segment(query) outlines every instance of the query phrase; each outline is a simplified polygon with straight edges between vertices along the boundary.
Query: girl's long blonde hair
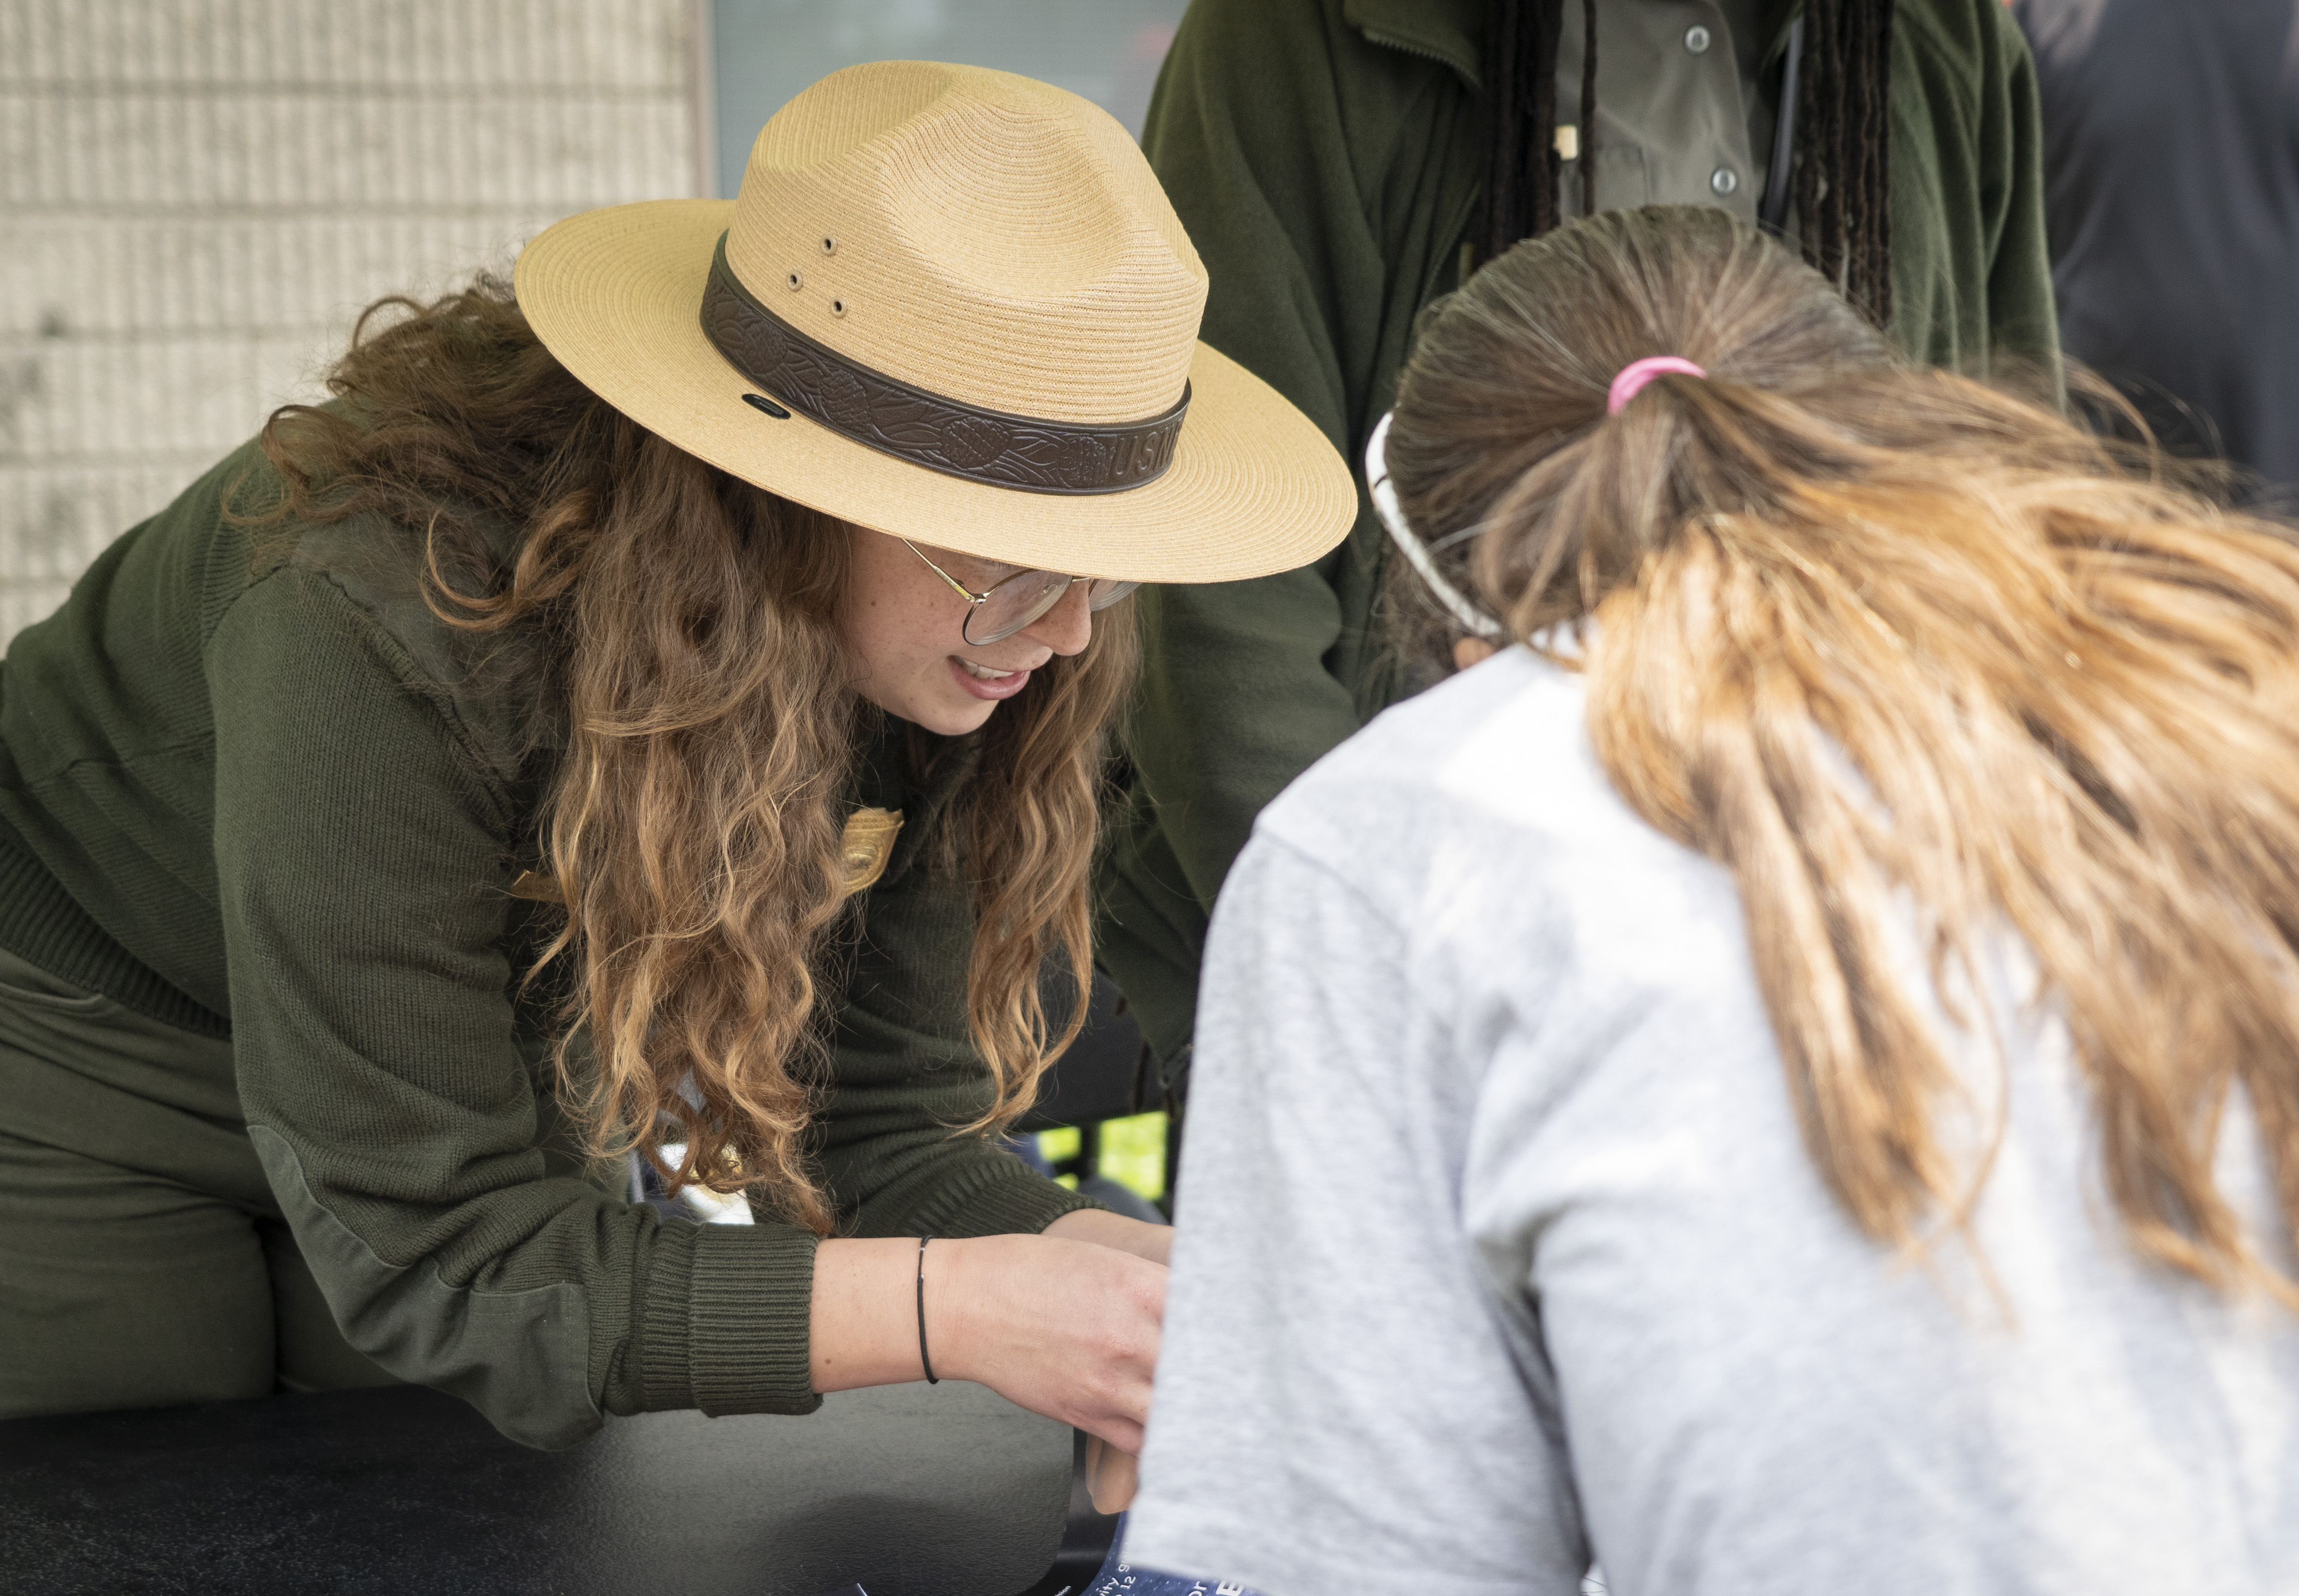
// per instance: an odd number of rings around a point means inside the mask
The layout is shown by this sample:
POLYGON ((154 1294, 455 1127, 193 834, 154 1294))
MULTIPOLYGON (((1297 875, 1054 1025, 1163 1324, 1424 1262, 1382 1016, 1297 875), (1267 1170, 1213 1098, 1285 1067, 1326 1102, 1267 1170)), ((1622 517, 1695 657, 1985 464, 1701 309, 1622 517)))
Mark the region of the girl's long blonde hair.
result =
POLYGON ((1955 1078, 1895 970, 1893 924, 1914 903, 1940 989, 1981 993, 1989 935, 2008 923, 2034 954, 2045 1000, 2063 1014, 2095 1098, 2108 1190, 2134 1244, 2152 1258, 2217 1286, 2259 1279, 2294 1303, 2292 1284, 2264 1262, 2212 1178, 2216 1131, 2231 1087, 2244 1089, 2271 1159, 2286 1226, 2299 1227, 2299 553, 2279 526, 2244 517, 2072 426, 2054 409, 1945 372, 1906 368, 1818 274, 1722 211, 1655 208, 1599 216, 1512 250, 1432 314, 1401 388, 1387 456, 1411 524, 1430 541, 1481 529, 1447 554, 1520 640, 1593 620, 1586 671, 1592 745, 1616 790, 1655 828, 1730 867, 1739 883, 1753 957, 1812 1158, 1843 1206, 1870 1236, 1911 1247, 1938 1217, 1962 1218, 1986 1175, 1944 1152, 1934 1118, 1955 1078), (1664 376, 1608 418, 1607 385, 1631 360, 1683 355, 1709 374, 1664 376))
MULTIPOLYGON (((858 750, 878 715, 853 694, 834 620, 849 564, 846 526, 719 472, 640 427, 588 393, 540 346, 503 285, 486 280, 427 307, 391 300, 372 308, 329 382, 343 408, 282 409, 261 440, 286 491, 270 516, 320 523, 372 512, 405 529, 432 609, 446 624, 491 641, 490 674, 538 697, 532 714, 563 713, 567 747, 542 783, 541 850, 564 901, 564 916, 528 975, 565 993, 558 1050, 562 1092, 602 1157, 636 1145, 673 1180, 756 1195, 818 1231, 834 1220, 810 1170, 806 1140, 826 1046, 819 997, 844 900, 842 832, 858 750), (660 1144, 686 1143, 679 1169, 661 1165, 660 1144), (569 1042, 587 1033, 594 1064, 579 1066, 569 1042)), ((962 870, 973 885, 975 930, 967 972, 967 1021, 990 1080, 973 1132, 1010 1121, 1033 1101, 1041 1072, 1083 1024, 1090 933, 1088 893, 1107 731, 1133 679, 1134 643, 1130 604, 1102 613, 1085 652, 1052 660, 977 734, 976 764, 925 864, 962 870), (1041 975, 1051 963, 1070 975, 1071 1000, 1049 1014, 1041 975)))

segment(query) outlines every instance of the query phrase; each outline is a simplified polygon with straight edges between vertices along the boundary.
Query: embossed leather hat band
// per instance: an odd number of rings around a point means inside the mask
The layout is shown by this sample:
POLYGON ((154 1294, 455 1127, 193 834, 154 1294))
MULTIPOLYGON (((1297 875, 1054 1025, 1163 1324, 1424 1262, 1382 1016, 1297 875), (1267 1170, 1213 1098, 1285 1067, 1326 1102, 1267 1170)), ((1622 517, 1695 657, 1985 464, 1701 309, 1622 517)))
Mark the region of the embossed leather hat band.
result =
POLYGON ((550 353, 592 392, 660 438, 742 481, 851 525, 1018 568, 1083 574, 1114 583, 1212 583, 1260 576, 1314 562, 1346 536, 1359 504, 1350 469, 1323 430, 1259 377, 1199 340, 1208 276, 1137 143, 1108 112, 1067 90, 983 68, 913 61, 869 62, 831 74, 782 106, 758 136, 733 200, 657 200, 592 211, 556 222, 521 251, 514 277, 520 310, 550 353))
POLYGON ((1121 426, 1091 426, 1008 415, 926 392, 849 359, 784 322, 746 290, 727 263, 723 234, 716 249, 701 310, 703 331, 731 364, 774 398, 855 441, 924 467, 995 486, 1046 493, 1091 494, 1120 492, 1152 483, 1170 467, 1191 394, 1185 381, 1181 399, 1165 414, 1121 426))

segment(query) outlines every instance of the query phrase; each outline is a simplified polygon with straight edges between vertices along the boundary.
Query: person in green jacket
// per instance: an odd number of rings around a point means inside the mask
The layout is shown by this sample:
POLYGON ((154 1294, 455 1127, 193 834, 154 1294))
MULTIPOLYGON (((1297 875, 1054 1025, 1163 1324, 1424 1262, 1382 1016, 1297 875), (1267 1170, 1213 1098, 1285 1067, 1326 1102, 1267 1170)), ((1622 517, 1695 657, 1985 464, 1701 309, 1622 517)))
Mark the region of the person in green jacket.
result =
MULTIPOLYGON (((1192 0, 1166 61, 1146 124, 1143 145, 1212 276, 1204 336, 1299 404, 1352 461, 1393 395, 1420 311, 1510 244, 1592 211, 1671 202, 1712 204, 1789 236, 1911 356, 1983 375, 2029 362, 2051 383, 2056 362, 2033 62, 1998 0, 1192 0)), ((1346 543, 1311 566, 1251 582, 1171 584, 1143 595, 1141 695, 1129 721, 1130 803, 1100 873, 1100 956, 1174 1083, 1185 1071, 1203 935, 1214 897, 1260 810, 1280 789, 1381 710, 1428 683, 1430 670, 1388 648, 1379 619, 1387 542, 1367 503, 1346 543)))
POLYGON ((1158 1339, 1167 1231, 1099 1210, 1028 1169, 994 1139, 1078 1024, 1104 742, 1133 669, 1128 594, 1138 582, 1266 573, 1316 557, 1347 529, 1349 474, 1307 419, 1197 337, 1205 274, 1138 150, 1108 116, 1061 90, 975 69, 886 62, 835 75, 786 106, 761 134, 738 199, 627 205, 569 219, 527 246, 514 281, 369 315, 320 408, 295 407, 98 559, 58 615, 17 636, 0 666, 0 1416, 78 1411, 408 1380, 458 1393, 523 1443, 569 1445, 614 1413, 807 1411, 830 1389, 958 1375, 1136 1451, 1158 1339), (751 1227, 667 1222, 632 1193, 631 1151, 668 1181, 747 1195, 751 1227))

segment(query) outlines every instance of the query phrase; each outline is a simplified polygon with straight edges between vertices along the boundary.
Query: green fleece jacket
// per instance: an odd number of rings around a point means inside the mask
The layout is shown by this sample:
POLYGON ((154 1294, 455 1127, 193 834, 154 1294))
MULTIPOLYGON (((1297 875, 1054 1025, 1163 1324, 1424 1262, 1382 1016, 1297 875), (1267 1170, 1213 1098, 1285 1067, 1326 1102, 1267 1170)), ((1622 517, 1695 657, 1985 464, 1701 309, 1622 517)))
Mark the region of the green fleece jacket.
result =
MULTIPOLYGON (((1417 311, 1454 285, 1480 197, 1483 134, 1479 63, 1484 0, 1192 0, 1166 60, 1150 107, 1143 145, 1211 277, 1202 337, 1282 392, 1353 461, 1393 395, 1417 311)), ((1366 502, 1349 540, 1313 566, 1249 582, 1143 590, 1144 682, 1129 734, 1134 781, 1103 871, 1099 958, 1126 993, 1155 1050, 1171 1060, 1190 1037, 1202 936, 1216 894, 1261 807, 1287 782, 1409 689, 1382 650, 1374 619, 1387 542, 1366 502)), ((1896 338, 1930 363, 1984 370, 1993 354, 2055 358, 2033 62, 2000 0, 1898 0, 1893 45, 1890 145, 1896 338)), ((1634 60, 1600 62, 1599 103, 1623 108, 1636 95, 1634 60)), ((1779 58, 1798 4, 1775 4, 1767 14, 1771 60, 1779 58)))
MULTIPOLYGON (((227 486, 251 471, 241 503, 277 485, 253 447, 241 451, 100 558, 58 615, 18 636, 0 666, 0 944, 42 968, 187 1030, 229 1037, 237 1100, 270 1187, 349 1341, 397 1376, 461 1394, 512 1437, 543 1447, 571 1444, 614 1412, 695 1407, 712 1413, 809 1410, 809 1321, 815 1236, 793 1227, 668 1224, 585 1170, 555 1106, 545 1000, 518 993, 550 911, 508 896, 514 877, 535 863, 535 802, 559 755, 542 696, 481 673, 468 636, 439 624, 419 598, 410 537, 374 520, 246 530, 221 514, 227 486)), ((856 940, 834 984, 834 1058, 818 1124, 818 1172, 853 1234, 1036 1232, 1083 1202, 984 1139, 948 1134, 986 1104, 987 1078, 963 1020, 971 893, 927 868, 928 843, 967 760, 952 756, 932 790, 904 791, 891 732, 875 745, 860 798, 909 816, 890 866, 855 909, 856 940)))

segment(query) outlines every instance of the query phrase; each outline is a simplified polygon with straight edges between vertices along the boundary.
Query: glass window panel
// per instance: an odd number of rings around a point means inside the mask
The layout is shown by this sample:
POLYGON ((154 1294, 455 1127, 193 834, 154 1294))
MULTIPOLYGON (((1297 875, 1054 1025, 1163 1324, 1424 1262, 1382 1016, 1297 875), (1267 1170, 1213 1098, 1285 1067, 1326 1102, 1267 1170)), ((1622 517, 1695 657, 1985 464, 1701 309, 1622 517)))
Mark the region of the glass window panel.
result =
POLYGON ((815 80, 847 65, 885 59, 936 60, 1009 70, 1063 87, 1100 105, 1139 136, 1154 81, 1185 0, 712 0, 712 49, 718 195, 734 195, 755 135, 776 110, 815 80))

